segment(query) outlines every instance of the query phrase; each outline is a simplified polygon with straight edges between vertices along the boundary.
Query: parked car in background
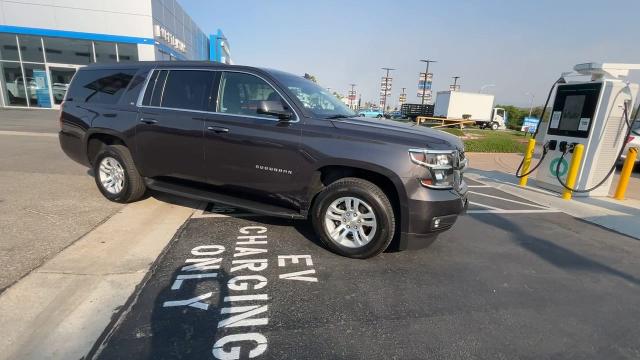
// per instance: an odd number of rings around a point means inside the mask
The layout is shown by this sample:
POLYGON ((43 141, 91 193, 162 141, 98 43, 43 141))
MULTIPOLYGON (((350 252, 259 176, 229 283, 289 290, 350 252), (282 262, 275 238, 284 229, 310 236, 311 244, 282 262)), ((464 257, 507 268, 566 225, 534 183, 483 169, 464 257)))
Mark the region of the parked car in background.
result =
MULTIPOLYGON (((621 157, 620 162, 623 163, 627 155, 630 148, 633 147, 640 149, 640 120, 635 122, 632 126, 632 131, 625 145, 625 148, 621 157)), ((636 159, 636 163, 640 163, 640 155, 636 159)))
POLYGON ((362 109, 358 111, 358 116, 363 117, 376 118, 380 118, 384 117, 384 116, 383 112, 377 109, 362 109))
MULTIPOLYGON (((26 99, 25 89, 24 82, 22 77, 18 77, 13 81, 6 83, 6 88, 10 99, 11 98, 17 98, 26 99)), ((34 100, 36 99, 36 92, 37 86, 35 81, 32 77, 27 77, 27 90, 31 99, 34 100)))
POLYGON ((53 83, 52 86, 52 90, 53 96, 56 102, 56 103, 60 103, 63 99, 68 89, 69 85, 70 84, 60 83, 53 83))

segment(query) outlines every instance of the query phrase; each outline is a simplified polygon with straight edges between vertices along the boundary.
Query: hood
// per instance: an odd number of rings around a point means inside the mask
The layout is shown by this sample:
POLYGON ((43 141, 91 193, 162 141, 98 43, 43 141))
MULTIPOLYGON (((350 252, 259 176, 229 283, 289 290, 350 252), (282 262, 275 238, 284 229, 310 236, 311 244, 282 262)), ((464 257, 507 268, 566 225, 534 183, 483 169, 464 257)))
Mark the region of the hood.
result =
POLYGON ((386 141, 390 141, 405 145, 442 150, 454 149, 463 150, 463 143, 459 138, 446 132, 417 125, 390 120, 382 119, 371 119, 359 117, 360 118, 337 119, 331 121, 336 128, 347 131, 360 132, 373 140, 378 139, 386 141))

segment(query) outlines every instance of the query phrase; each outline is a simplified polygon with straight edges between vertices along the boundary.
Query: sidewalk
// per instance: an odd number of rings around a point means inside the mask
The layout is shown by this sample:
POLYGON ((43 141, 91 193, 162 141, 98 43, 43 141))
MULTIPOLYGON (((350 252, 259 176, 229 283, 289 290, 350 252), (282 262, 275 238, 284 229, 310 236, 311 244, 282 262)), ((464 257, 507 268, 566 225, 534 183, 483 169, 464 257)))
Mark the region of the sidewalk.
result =
POLYGON ((114 216, 5 291, 0 297, 0 359, 78 359, 83 358, 144 278, 152 265, 180 227, 191 214, 195 205, 191 202, 163 195, 158 198, 150 198, 124 207, 114 216))
MULTIPOLYGON (((636 238, 640 240, 640 177, 637 170, 631 180, 627 194, 627 200, 617 201, 610 197, 604 197, 583 198, 577 197, 570 201, 563 200, 560 195, 531 185, 522 189, 518 184, 519 180, 515 177, 514 173, 521 159, 521 155, 517 154, 467 153, 470 163, 470 168, 465 175, 471 179, 479 181, 508 193, 528 199, 541 205, 560 210, 575 217, 636 238)), ((616 185, 618 176, 613 180, 616 185)))

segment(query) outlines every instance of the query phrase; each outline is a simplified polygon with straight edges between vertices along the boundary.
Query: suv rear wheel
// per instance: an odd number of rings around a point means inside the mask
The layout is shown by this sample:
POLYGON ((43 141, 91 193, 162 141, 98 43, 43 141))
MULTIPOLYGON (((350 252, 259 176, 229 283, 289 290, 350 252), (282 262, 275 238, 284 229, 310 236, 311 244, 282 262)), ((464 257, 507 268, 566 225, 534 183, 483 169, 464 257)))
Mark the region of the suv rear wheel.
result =
POLYGON ((103 147, 97 155, 93 164, 93 169, 95 181, 102 194, 111 201, 123 203, 128 203, 138 200, 144 196, 146 189, 143 179, 136 168, 128 148, 122 145, 109 145, 103 147))
POLYGON ((387 197, 378 186, 366 180, 358 178, 342 178, 327 186, 318 196, 312 210, 312 222, 315 230, 324 244, 333 251, 344 256, 363 259, 375 256, 384 251, 392 241, 395 229, 395 219, 392 205, 387 197))

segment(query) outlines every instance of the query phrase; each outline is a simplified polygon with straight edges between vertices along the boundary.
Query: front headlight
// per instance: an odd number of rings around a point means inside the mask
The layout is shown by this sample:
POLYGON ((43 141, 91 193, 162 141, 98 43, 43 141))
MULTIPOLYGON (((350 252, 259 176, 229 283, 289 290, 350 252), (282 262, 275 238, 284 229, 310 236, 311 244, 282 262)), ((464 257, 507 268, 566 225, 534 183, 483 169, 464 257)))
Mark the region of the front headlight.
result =
POLYGON ((421 184, 429 188, 444 189, 453 188, 457 178, 459 182, 461 166, 460 156, 457 150, 440 150, 418 149, 409 149, 409 155, 412 162, 421 166, 426 167, 429 172, 430 178, 426 178, 420 179, 421 184), (458 176, 454 176, 456 171, 458 171, 458 176))

